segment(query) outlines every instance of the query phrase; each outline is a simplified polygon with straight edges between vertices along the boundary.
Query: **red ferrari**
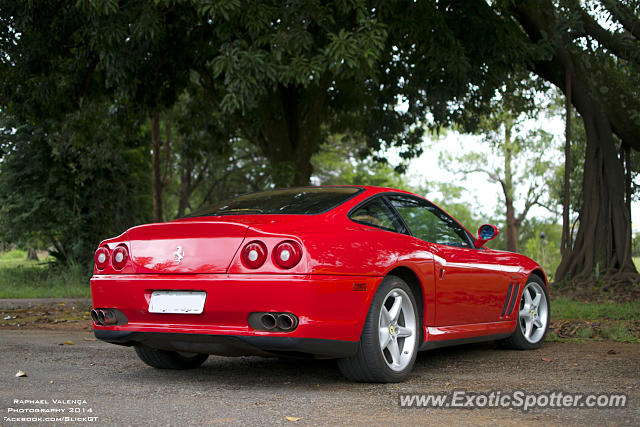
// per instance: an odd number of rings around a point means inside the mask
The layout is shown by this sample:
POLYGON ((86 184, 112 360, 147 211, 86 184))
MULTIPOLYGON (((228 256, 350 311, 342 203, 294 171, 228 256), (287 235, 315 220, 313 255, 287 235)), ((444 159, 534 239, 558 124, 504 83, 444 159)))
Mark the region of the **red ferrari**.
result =
POLYGON ((103 241, 95 253, 95 268, 91 283, 95 337, 114 344, 133 346, 142 361, 156 368, 183 369, 199 367, 210 354, 336 358, 341 371, 349 380, 373 382, 398 382, 409 376, 419 350, 492 339, 517 349, 539 348, 547 332, 550 312, 547 281, 541 267, 526 256, 484 248, 499 232, 493 225, 482 225, 476 238, 448 214, 429 201, 408 192, 379 187, 327 186, 284 189, 243 195, 175 221, 135 226, 117 237, 103 241))

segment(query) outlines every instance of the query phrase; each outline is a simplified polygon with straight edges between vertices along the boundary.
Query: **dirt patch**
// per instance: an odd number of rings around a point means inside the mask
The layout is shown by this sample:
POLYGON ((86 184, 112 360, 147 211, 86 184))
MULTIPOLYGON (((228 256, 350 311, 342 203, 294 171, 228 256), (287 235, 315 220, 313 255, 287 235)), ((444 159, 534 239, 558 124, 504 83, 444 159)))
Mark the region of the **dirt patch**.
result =
POLYGON ((90 302, 82 300, 76 301, 56 301, 43 303, 30 301, 20 301, 10 304, 4 304, 0 311, 0 329, 33 329, 90 331, 92 327, 90 314, 91 306, 90 302))
POLYGON ((605 282, 593 282, 561 285, 552 283, 550 287, 552 298, 558 298, 562 297, 583 302, 593 302, 597 303, 614 302, 618 303, 635 301, 640 303, 640 283, 617 282, 612 280, 605 282))
POLYGON ((602 319, 600 320, 552 320, 550 327, 550 331, 554 333, 557 338, 564 339, 570 339, 574 338, 581 339, 594 339, 598 340, 607 339, 613 339, 617 341, 640 342, 640 321, 636 320, 610 320, 602 319))
MULTIPOLYGON (((0 300, 0 329, 34 329, 55 330, 92 331, 92 324, 90 316, 91 304, 89 299, 71 300, 58 299, 54 300, 39 299, 37 300, 0 300)), ((551 321, 550 330, 557 339, 607 340, 640 342, 640 321, 602 320, 593 321, 581 320, 556 320, 551 321)))

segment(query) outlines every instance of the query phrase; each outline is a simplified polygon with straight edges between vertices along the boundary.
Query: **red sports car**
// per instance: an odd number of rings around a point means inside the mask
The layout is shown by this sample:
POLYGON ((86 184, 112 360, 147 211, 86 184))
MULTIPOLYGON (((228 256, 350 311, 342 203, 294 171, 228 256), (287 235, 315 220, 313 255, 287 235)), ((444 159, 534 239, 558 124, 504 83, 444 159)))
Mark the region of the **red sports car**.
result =
POLYGON ((481 225, 476 238, 443 210, 423 198, 407 192, 387 188, 356 186, 328 186, 284 189, 244 195, 171 222, 137 226, 101 243, 95 254, 95 268, 91 283, 95 337, 111 343, 132 346, 142 361, 156 368, 186 369, 200 366, 210 354, 336 358, 341 371, 351 381, 394 382, 406 379, 420 350, 476 341, 499 340, 509 346, 525 350, 539 347, 548 331, 550 309, 546 278, 540 266, 526 256, 484 248, 483 244, 499 233, 493 225, 481 225))

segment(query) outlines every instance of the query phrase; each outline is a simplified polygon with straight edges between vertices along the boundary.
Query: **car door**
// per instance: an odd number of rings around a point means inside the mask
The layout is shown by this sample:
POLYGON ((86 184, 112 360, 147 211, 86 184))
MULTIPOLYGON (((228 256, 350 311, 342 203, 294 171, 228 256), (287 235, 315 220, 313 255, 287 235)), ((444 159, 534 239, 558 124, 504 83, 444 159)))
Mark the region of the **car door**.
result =
POLYGON ((404 222, 383 196, 376 196, 359 205, 350 212, 349 217, 354 222, 392 232, 398 233, 393 240, 393 248, 399 265, 410 265, 412 270, 418 275, 422 287, 423 321, 424 325, 432 325, 435 319, 435 282, 433 278, 434 266, 434 258, 432 253, 425 249, 423 242, 411 236, 404 222))
POLYGON ((499 259, 489 251, 475 248, 471 237, 460 224, 436 206, 426 200, 406 195, 392 195, 388 200, 405 222, 412 235, 425 242, 425 248, 434 255, 436 302, 434 326, 446 326, 499 321, 509 285, 508 276, 499 264, 499 259))

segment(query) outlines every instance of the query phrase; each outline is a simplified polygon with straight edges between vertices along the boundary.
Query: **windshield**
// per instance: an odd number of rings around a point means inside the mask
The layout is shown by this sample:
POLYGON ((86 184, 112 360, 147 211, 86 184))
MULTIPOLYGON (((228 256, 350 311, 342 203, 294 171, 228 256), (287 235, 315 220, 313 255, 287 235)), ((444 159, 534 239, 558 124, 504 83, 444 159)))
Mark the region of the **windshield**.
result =
POLYGON ((328 211, 336 207, 363 190, 355 187, 300 187, 294 188, 268 191, 243 195, 210 206, 193 213, 189 217, 224 215, 265 214, 316 214, 328 211))

